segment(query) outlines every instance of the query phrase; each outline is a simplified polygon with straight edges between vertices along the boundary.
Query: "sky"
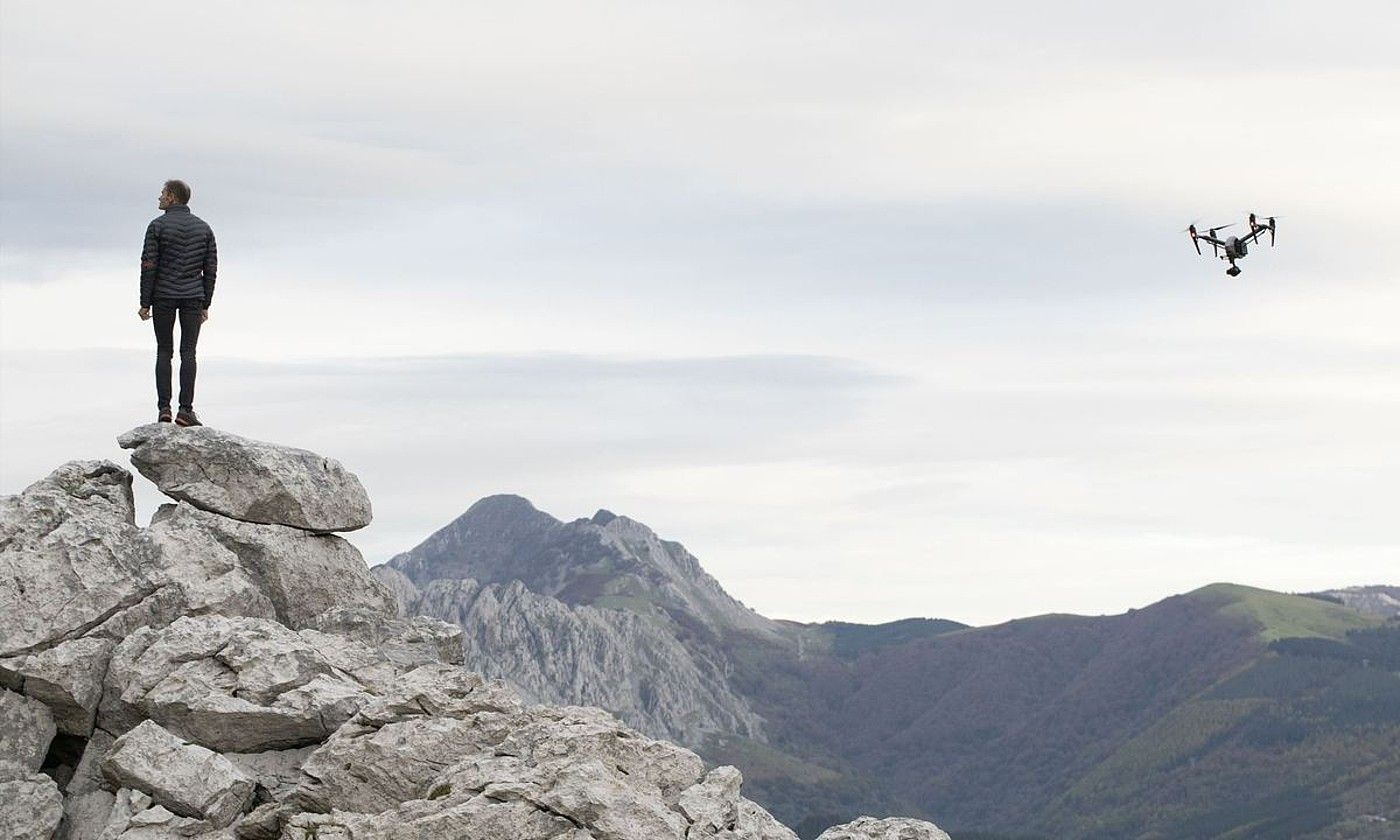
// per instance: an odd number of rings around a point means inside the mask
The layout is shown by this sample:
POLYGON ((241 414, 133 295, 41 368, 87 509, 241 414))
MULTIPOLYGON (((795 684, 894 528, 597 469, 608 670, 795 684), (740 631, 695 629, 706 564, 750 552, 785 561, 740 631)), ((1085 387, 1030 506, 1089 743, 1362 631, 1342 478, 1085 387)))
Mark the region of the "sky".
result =
MULTIPOLYGON (((197 409, 210 425, 335 456, 363 479, 375 503, 375 523, 350 537, 373 565, 413 546, 485 495, 515 492, 564 521, 609 508, 686 545, 733 595, 772 618, 877 622, 924 615, 982 624, 1046 612, 1115 613, 1220 580, 1291 591, 1400 581, 1400 96, 1400 8, 1381 2, 1232 4, 707 2, 487 3, 241 2, 120 4, 7 0, 0 7, 0 493, 15 493, 70 458, 126 459, 115 436, 154 417, 151 327, 136 318, 139 241, 165 178, 182 177, 219 238, 220 272, 211 318, 201 337, 197 409), (1184 226, 1241 222, 1250 210, 1279 216, 1277 248, 1255 246, 1235 279, 1191 248, 1184 226)), ((141 518, 162 499, 137 477, 141 518)))

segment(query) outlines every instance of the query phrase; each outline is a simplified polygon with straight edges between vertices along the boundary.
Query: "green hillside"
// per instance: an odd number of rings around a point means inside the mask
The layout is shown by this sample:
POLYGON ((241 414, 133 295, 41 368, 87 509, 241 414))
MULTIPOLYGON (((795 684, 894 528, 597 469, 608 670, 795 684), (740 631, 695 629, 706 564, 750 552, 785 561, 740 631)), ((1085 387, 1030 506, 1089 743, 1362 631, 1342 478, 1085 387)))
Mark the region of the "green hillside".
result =
POLYGON ((1218 606, 1221 615, 1249 620, 1258 624, 1260 637, 1265 641, 1296 637, 1318 637, 1342 640, 1349 631, 1377 626, 1383 622, 1378 617, 1366 615, 1345 606, 1311 597, 1286 594, 1233 584, 1217 583, 1196 590, 1185 596, 1218 606))
POLYGON ((755 797, 808 838, 833 822, 870 810, 933 818, 957 837, 1197 838, 1340 838, 1380 836, 1376 828, 1400 823, 1400 626, 1326 600, 1218 583, 1117 617, 1042 616, 984 628, 961 628, 923 620, 870 627, 832 623, 805 627, 803 656, 756 644, 736 653, 735 684, 767 718, 782 759, 730 746, 724 755, 756 778, 755 797), (814 766, 861 782, 833 794, 812 776, 814 766), (901 803, 902 812, 876 806, 901 803))

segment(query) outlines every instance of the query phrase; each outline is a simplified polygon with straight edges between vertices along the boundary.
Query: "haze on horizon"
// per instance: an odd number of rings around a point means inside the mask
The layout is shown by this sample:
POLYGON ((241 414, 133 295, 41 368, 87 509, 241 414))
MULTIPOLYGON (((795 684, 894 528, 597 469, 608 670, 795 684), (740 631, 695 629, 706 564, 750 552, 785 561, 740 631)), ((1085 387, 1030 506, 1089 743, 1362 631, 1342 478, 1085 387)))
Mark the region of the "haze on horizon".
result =
MULTIPOLYGON (((729 3, 511 4, 151 3, 140 14, 112 4, 6 2, 0 16, 0 489, 12 494, 71 457, 124 459, 114 436, 153 417, 150 326, 136 320, 137 253, 162 180, 179 176, 220 238, 220 284, 202 348, 198 406, 210 424, 342 459, 370 488, 377 521, 352 538, 373 564, 411 547, 484 495, 511 491, 566 521, 608 507, 685 544, 732 594, 771 618, 880 621, 922 614, 981 624, 1042 612, 1114 613, 1219 580, 1290 591, 1399 581, 1400 237, 1395 237, 1400 149, 1400 14, 1391 3, 1129 5, 729 3), (1250 210, 1280 215, 1278 248, 1255 248, 1237 279, 1190 249, 1185 224, 1240 222, 1250 210)), ((144 485, 144 514, 160 500, 144 485)))

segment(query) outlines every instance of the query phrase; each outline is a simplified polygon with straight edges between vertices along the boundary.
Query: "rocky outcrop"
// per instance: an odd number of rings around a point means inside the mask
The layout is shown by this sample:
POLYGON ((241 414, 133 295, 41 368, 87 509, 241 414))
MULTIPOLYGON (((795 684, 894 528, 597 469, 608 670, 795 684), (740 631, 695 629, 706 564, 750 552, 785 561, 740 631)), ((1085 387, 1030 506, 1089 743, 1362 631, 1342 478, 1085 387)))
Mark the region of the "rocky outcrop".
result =
POLYGON ((297 632, 265 618, 185 617, 162 629, 143 628, 122 642, 115 651, 107 675, 102 711, 104 729, 118 734, 144 719, 153 720, 184 737, 219 750, 244 752, 295 747, 324 740, 368 699, 370 690, 388 685, 396 673, 391 663, 376 651, 352 641, 309 630, 297 632))
MULTIPOLYGON (((316 488, 306 476, 335 462, 206 430, 159 429, 127 435, 136 463, 189 502, 162 508, 148 528, 135 527, 129 474, 107 462, 72 462, 20 494, 0 500, 0 599, 0 640, 0 837, 75 840, 326 840, 330 838, 450 840, 795 840, 795 835, 741 794, 742 777, 731 767, 707 769, 693 751, 640 734, 598 708, 531 705, 503 681, 462 669, 463 648, 488 659, 490 644, 512 642, 532 616, 549 645, 605 632, 638 645, 651 668, 685 651, 653 641, 640 614, 534 601, 524 587, 493 585, 476 591, 466 637, 460 624, 398 615, 396 600, 414 591, 412 582, 376 583, 348 542, 318 532, 334 517, 255 524, 212 509, 216 502, 245 517, 254 510, 334 511, 344 484, 316 488), (271 474, 289 488, 279 505, 248 502, 271 474), (490 623, 501 622, 504 635, 488 636, 490 623)), ((729 700, 698 692, 695 699, 658 691, 658 702, 670 709, 689 701, 707 715, 729 700)), ((604 680, 602 669, 581 671, 580 680, 604 680)))
POLYGON ((117 617, 161 588, 149 543, 135 524, 131 474, 108 461, 73 461, 61 467, 17 495, 0 498, 0 617, 0 658, 36 652, 83 635, 103 631, 103 623, 121 624, 117 617))
POLYGON ((818 840, 950 840, 949 835, 933 824, 925 821, 903 818, 876 819, 869 817, 862 817, 852 822, 829 828, 819 836, 818 840))
POLYGON ((138 427, 120 436, 119 445, 132 451, 132 464, 166 494, 201 509, 246 522, 283 525, 318 532, 350 531, 367 526, 372 518, 370 501, 359 479, 334 460, 308 451, 247 439, 206 426, 186 428, 156 423, 138 427))

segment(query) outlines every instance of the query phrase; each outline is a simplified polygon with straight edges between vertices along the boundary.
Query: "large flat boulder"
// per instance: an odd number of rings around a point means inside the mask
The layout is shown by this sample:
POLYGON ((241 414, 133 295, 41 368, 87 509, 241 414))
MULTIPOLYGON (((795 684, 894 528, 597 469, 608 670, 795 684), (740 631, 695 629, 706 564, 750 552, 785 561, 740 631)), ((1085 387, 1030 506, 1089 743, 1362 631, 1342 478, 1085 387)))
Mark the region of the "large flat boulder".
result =
POLYGON ((206 511, 249 522, 282 525, 318 532, 350 531, 367 526, 372 518, 370 500, 358 478, 336 461, 306 450, 248 439, 206 426, 186 428, 156 423, 138 427, 118 437, 119 446, 132 450, 131 463, 166 494, 206 511))
POLYGON ((124 732, 145 719, 153 720, 184 738, 217 751, 248 752, 297 747, 325 740, 369 699, 371 692, 392 681, 397 672, 383 656, 353 641, 312 630, 293 631, 271 620, 212 616, 184 617, 161 629, 145 628, 131 635, 114 650, 99 712, 99 725, 110 732, 124 732))
POLYGON ((178 815, 208 821, 215 827, 222 828, 230 823, 250 805, 255 791, 255 781, 226 758, 204 747, 189 743, 155 723, 148 720, 116 739, 103 762, 103 771, 114 784, 147 792, 154 801, 178 815))
POLYGON ((67 640, 96 631, 152 596, 163 585, 155 573, 151 547, 135 524, 130 472, 108 461, 75 461, 65 464, 16 495, 0 497, 0 658, 41 651, 67 640))
POLYGON ((146 533, 159 552, 167 577, 183 586, 189 611, 272 618, 295 629, 314 626, 317 615, 333 609, 361 609, 384 620, 397 614, 393 593, 372 576, 360 552, 344 539, 280 525, 251 524, 201 510, 187 503, 161 506, 146 533))

